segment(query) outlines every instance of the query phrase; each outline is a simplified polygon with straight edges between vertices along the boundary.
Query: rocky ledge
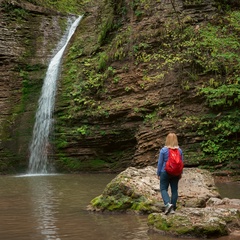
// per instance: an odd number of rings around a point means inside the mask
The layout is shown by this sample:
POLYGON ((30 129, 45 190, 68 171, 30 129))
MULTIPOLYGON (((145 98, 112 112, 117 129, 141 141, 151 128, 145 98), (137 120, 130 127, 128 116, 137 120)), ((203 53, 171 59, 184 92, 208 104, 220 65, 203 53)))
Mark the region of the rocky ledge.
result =
POLYGON ((210 237, 217 237, 232 234, 236 234, 240 233, 240 199, 230 199, 226 198, 222 199, 217 190, 211 173, 206 170, 194 168, 185 168, 183 176, 179 183, 179 198, 177 211, 173 214, 163 215, 164 205, 159 190, 159 181, 156 175, 156 168, 150 166, 143 169, 139 169, 131 167, 122 172, 113 179, 106 187, 101 195, 93 199, 88 207, 88 210, 100 212, 113 212, 138 213, 149 214, 148 219, 149 230, 175 236, 210 237))

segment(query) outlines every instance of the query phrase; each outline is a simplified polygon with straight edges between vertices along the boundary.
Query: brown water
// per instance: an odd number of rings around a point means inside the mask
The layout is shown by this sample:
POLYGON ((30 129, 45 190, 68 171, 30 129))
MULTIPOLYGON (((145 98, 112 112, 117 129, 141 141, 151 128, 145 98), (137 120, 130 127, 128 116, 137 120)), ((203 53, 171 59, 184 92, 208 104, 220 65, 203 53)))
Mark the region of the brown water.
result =
MULTIPOLYGON (((129 240, 173 240, 175 239, 157 234, 148 233, 147 220, 147 216, 140 216, 120 214, 105 214, 93 213, 86 211, 86 207, 92 199, 100 194, 106 186, 115 176, 111 174, 94 174, 62 175, 31 176, 0 176, 0 240, 48 240, 52 239, 57 240, 129 240)), ((238 238, 225 237, 220 240, 234 240, 238 238)), ((234 187, 233 192, 236 192, 234 187)))
POLYGON ((235 198, 240 199, 240 182, 238 181, 234 182, 222 182, 216 183, 216 185, 220 194, 223 199, 225 197, 230 198, 235 198))

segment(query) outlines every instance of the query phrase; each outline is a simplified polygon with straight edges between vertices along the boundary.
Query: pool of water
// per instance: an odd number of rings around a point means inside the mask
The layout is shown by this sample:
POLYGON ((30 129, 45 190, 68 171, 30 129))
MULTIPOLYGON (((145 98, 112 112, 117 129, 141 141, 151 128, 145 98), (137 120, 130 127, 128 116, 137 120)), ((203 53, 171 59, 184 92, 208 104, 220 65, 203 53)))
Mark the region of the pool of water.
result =
MULTIPOLYGON (((100 194, 108 183, 116 176, 112 174, 79 174, 75 175, 69 174, 64 175, 58 174, 57 175, 21 176, 0 176, 0 240, 48 240, 52 239, 59 240, 120 240, 124 239, 135 240, 175 240, 175 238, 149 233, 147 223, 147 216, 137 215, 115 214, 107 214, 93 213, 86 210, 87 206, 92 199, 100 194)), ((225 237, 220 240, 230 240, 235 238, 225 237)), ((236 193, 234 184, 232 191, 236 193)), ((231 185, 226 188, 230 191, 231 185)), ((230 192, 225 193, 230 195, 230 192)))
POLYGON ((222 198, 235 198, 240 199, 240 181, 235 181, 237 182, 217 182, 216 185, 220 194, 222 198))

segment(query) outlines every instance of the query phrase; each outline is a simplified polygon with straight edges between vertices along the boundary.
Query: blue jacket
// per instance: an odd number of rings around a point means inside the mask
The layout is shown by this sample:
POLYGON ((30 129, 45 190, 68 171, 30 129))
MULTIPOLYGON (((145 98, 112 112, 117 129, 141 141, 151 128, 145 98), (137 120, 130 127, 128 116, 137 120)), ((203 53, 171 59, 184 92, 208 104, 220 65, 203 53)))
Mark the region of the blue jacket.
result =
MULTIPOLYGON (((159 157, 158 159, 157 174, 159 177, 160 175, 160 173, 165 171, 165 169, 166 163, 168 159, 169 151, 167 147, 163 147, 160 151, 159 157)), ((183 153, 181 149, 182 148, 178 148, 180 152, 182 160, 183 162, 183 153)))

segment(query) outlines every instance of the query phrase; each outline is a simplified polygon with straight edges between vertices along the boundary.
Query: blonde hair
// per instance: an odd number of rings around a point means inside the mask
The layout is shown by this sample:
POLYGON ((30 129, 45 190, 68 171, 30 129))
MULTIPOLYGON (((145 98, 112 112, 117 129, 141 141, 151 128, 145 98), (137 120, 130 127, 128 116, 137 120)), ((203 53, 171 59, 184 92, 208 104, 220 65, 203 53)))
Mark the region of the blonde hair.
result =
POLYGON ((178 143, 178 139, 176 134, 174 133, 169 133, 166 138, 165 145, 165 147, 170 148, 179 148, 178 143))

